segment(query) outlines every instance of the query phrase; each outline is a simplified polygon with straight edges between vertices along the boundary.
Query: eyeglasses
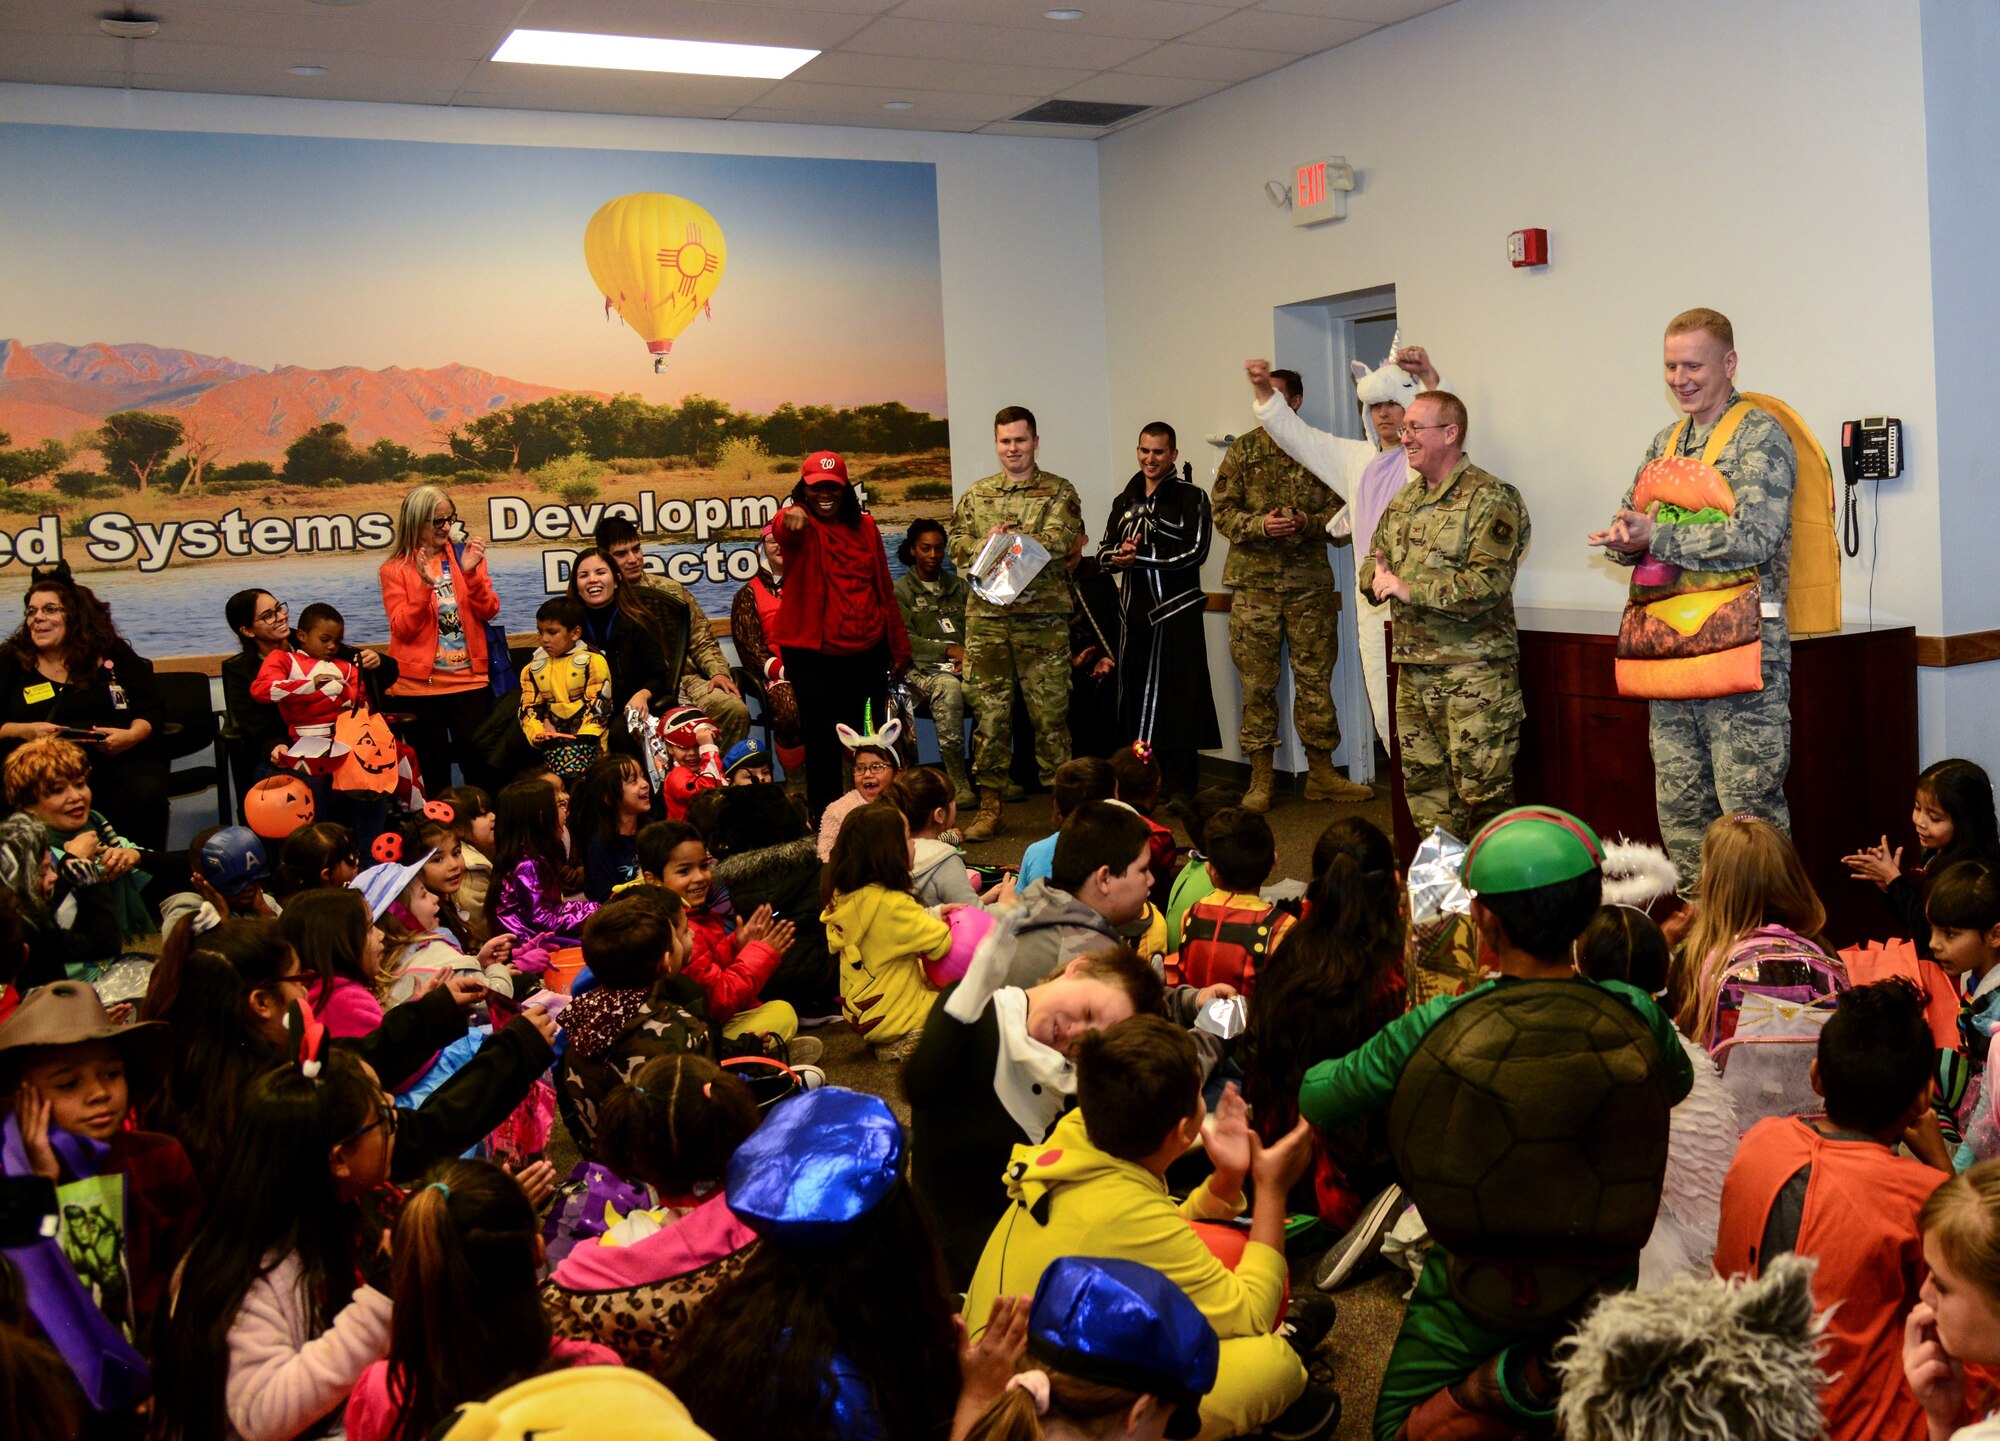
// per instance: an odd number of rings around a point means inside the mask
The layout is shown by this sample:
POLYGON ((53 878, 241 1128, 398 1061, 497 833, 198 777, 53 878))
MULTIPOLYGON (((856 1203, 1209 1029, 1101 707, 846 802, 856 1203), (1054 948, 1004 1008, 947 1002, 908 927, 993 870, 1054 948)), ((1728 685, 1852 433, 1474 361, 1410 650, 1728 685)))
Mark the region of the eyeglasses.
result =
POLYGON ((433 517, 431 524, 437 527, 448 527, 459 519, 458 515, 455 511, 444 517, 433 517))
POLYGON ((29 618, 43 617, 60 618, 66 614, 61 604, 51 603, 38 606, 29 606, 25 608, 25 615, 29 618))
POLYGON ((254 617, 254 621, 259 624, 265 624, 282 617, 288 616, 288 605, 284 602, 277 602, 274 607, 258 612, 254 617))
POLYGON ((1451 423, 1441 423, 1429 425, 1422 425, 1406 423, 1398 426, 1395 433, 1400 437, 1412 433, 1426 430, 1447 428, 1451 423))
POLYGON ((876 762, 865 764, 856 764, 853 768, 853 774, 857 776, 869 776, 890 773, 893 768, 883 763, 876 762))
POLYGON ((336 1148, 350 1144, 369 1132, 378 1128, 382 1129, 386 1135, 394 1136, 398 1122, 398 1108, 390 1101, 383 1099, 376 1102, 371 1119, 365 1125, 334 1143, 336 1148))

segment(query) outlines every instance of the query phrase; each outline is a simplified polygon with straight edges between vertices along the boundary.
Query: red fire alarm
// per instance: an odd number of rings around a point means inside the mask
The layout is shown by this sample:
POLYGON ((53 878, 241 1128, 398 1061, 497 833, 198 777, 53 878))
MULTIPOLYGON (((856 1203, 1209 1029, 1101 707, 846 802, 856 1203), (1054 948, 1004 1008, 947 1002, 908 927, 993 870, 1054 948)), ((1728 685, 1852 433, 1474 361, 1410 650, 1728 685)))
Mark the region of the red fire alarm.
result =
POLYGON ((1547 230, 1538 228, 1513 232, 1508 237, 1508 257, 1512 265, 1517 268, 1547 265, 1548 261, 1547 230))

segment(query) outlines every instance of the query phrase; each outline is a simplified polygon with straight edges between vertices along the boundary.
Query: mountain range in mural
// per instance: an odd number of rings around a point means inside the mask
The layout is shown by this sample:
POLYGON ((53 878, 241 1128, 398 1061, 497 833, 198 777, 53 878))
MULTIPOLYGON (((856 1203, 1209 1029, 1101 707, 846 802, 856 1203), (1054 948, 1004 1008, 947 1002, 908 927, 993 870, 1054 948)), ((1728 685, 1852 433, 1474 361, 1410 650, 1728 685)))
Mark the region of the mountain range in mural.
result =
POLYGON ((530 384, 457 363, 430 369, 282 366, 268 370, 229 359, 145 344, 31 344, 0 339, 0 427, 18 447, 72 436, 119 410, 142 409, 174 414, 216 441, 225 460, 278 459, 293 438, 327 420, 343 423, 360 446, 384 437, 419 451, 439 449, 444 431, 497 409, 565 393, 564 388, 530 384))

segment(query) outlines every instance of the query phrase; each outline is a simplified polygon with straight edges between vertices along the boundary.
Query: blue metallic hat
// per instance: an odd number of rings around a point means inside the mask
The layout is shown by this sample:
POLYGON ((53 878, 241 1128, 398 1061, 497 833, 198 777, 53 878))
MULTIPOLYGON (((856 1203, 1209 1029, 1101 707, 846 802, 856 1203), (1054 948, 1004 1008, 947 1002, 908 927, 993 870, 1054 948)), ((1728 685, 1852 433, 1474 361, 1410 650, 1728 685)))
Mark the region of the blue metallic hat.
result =
POLYGON ((764 747, 754 738, 745 738, 730 747, 723 757, 723 768, 725 776, 733 775, 738 768, 747 765, 769 765, 769 757, 764 747))
POLYGON ((904 1148, 902 1129, 887 1104, 878 1097, 837 1087, 820 1087, 779 1105, 731 1157, 726 1179, 727 1206, 765 1240, 786 1249, 813 1249, 838 1239, 847 1227, 872 1212, 899 1182, 904 1148))
POLYGON ((1179 1287, 1151 1267, 1124 1259, 1062 1257, 1046 1268, 1036 1289, 1028 1326, 1027 1350, 1048 1366, 1079 1378, 1156 1396, 1176 1407, 1164 1435, 1179 1441, 1196 1436, 1201 1429, 1199 1403, 1215 1384, 1220 1344, 1212 1325, 1179 1287))
POLYGON ((198 859, 203 876, 218 893, 226 897, 240 894, 251 886, 262 882, 268 874, 268 857, 262 842, 252 830, 242 826, 228 826, 217 829, 202 845, 198 859))

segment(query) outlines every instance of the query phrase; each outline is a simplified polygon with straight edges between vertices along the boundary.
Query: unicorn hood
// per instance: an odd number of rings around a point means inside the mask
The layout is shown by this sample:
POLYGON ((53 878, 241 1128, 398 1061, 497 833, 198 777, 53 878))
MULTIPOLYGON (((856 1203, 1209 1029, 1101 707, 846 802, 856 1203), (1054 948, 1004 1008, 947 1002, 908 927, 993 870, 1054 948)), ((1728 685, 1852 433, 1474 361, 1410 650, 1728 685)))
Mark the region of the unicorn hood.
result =
POLYGON ((1379 367, 1371 370, 1361 361, 1351 362, 1351 369, 1356 382, 1358 399, 1363 409, 1384 402, 1407 406, 1424 389, 1417 378, 1396 366, 1396 356, 1402 347, 1400 330, 1393 337, 1389 355, 1379 367))

